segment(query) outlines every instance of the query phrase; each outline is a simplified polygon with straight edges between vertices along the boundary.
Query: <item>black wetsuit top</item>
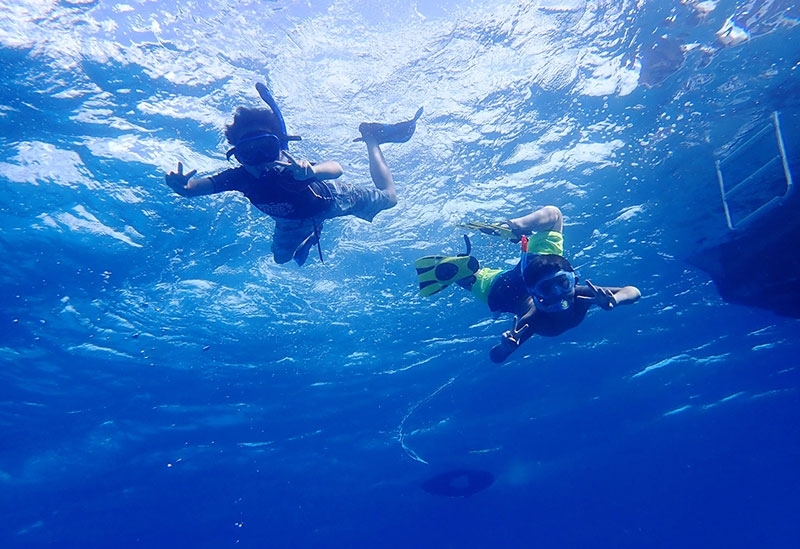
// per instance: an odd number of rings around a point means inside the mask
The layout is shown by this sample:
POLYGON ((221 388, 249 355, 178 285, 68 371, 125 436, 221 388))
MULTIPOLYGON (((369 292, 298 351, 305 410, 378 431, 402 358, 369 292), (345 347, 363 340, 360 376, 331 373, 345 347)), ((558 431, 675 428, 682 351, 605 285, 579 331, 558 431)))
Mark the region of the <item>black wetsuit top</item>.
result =
POLYGON ((211 177, 215 193, 233 190, 242 192, 256 208, 273 217, 297 220, 321 216, 331 207, 333 200, 330 189, 321 181, 314 179, 303 181, 297 181, 288 170, 274 169, 257 178, 252 176, 243 166, 229 169, 211 177))
MULTIPOLYGON (((506 312, 518 315, 520 304, 528 301, 530 297, 524 284, 519 264, 515 268, 500 274, 494 282, 488 296, 488 305, 493 312, 506 312)), ((589 309, 593 304, 591 300, 575 299, 567 310, 555 312, 536 311, 534 316, 531 336, 533 333, 544 336, 557 336, 568 330, 577 326, 583 321, 589 309)), ((592 297, 592 293, 588 286, 576 286, 576 296, 592 297)))

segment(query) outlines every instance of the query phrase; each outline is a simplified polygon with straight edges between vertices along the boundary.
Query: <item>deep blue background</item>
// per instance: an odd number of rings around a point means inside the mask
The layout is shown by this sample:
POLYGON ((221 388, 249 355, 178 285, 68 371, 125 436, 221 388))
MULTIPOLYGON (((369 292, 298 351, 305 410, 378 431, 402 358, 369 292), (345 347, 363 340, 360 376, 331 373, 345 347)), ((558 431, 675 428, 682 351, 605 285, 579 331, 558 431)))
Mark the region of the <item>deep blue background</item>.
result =
MULTIPOLYGON (((713 163, 779 111, 792 164, 798 152, 798 8, 791 2, 720 0, 708 14, 698 2, 380 2, 349 2, 218 3, 201 8, 181 2, 12 4, 0 8, 1 250, 0 284, 0 542, 3 546, 370 547, 795 547, 799 544, 798 320, 722 301, 710 278, 688 258, 727 236, 713 163), (403 120, 423 104, 425 113, 411 143, 384 147, 398 185, 400 204, 370 224, 346 218, 326 224, 322 243, 327 262, 278 266, 270 257, 272 222, 234 194, 188 200, 172 195, 162 178, 179 161, 206 174, 225 168, 223 128, 237 104, 259 105, 253 82, 267 81, 283 107, 289 129, 305 138, 291 149, 303 158, 340 160, 349 182, 368 184, 363 145, 351 143, 361 120, 403 120), (464 245, 456 223, 518 216, 545 204, 557 204, 565 214, 566 253, 583 277, 603 285, 636 284, 644 294, 640 303, 609 313, 594 310, 579 328, 557 338, 533 338, 502 367, 489 362, 488 351, 512 319, 494 316, 456 287, 430 300, 418 296, 412 261, 425 253, 459 253, 464 245), (456 467, 491 471, 495 484, 470 498, 436 497, 419 488, 423 480, 456 467), (731 21, 750 39, 725 47, 718 34, 731 21)), ((515 260, 517 247, 479 234, 472 237, 473 253, 491 267, 515 260)), ((760 231, 782 231, 767 218, 752 234, 757 247, 760 231)))

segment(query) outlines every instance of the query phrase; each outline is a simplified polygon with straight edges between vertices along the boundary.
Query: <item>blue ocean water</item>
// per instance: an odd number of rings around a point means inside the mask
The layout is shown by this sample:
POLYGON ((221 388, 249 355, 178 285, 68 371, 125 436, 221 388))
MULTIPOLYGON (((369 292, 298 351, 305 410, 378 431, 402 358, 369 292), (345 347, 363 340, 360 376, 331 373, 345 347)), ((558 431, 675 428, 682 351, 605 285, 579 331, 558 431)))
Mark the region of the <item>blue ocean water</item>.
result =
MULTIPOLYGON (((245 2, 13 0, 0 7, 0 154, 2 277, 0 320, 0 542, 5 547, 229 547, 796 547, 800 541, 800 429, 798 425, 798 320, 723 301, 709 275, 687 259, 727 232, 713 162, 779 110, 791 159, 797 158, 800 91, 800 6, 786 0, 615 0, 462 1, 356 0, 245 2), (162 178, 180 162, 207 175, 226 168, 223 128, 238 105, 259 106, 255 82, 266 81, 282 107, 289 131, 304 136, 291 150, 302 158, 339 160, 350 183, 370 184, 364 145, 352 142, 361 121, 400 121, 425 108, 413 140, 383 148, 398 186, 400 204, 369 223, 348 217, 327 223, 321 244, 326 262, 277 265, 270 256, 273 222, 235 193, 186 200, 172 193, 162 178), (605 285, 636 284, 644 295, 637 304, 612 312, 592 311, 581 326, 556 338, 533 338, 503 365, 492 364, 487 353, 513 319, 494 315, 457 287, 429 299, 419 296, 413 262, 420 255, 463 251, 461 222, 506 219, 550 203, 564 211, 566 253, 583 278, 605 285), (455 468, 490 471, 495 482, 487 489, 464 499, 433 495, 421 489, 423 481, 455 468)), ((473 253, 487 265, 502 267, 516 260, 517 246, 473 233, 473 253)))

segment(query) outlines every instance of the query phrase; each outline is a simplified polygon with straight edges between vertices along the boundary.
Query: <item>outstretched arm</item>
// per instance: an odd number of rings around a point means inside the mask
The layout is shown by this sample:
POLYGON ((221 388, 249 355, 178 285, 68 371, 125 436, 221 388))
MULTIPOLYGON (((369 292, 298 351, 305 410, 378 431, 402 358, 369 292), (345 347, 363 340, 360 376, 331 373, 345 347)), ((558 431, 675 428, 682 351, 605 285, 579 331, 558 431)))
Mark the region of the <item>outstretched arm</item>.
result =
POLYGON ((619 289, 614 289, 614 297, 618 305, 625 305, 634 303, 641 298, 641 292, 636 286, 626 286, 619 289))
POLYGON ((293 178, 297 181, 306 181, 310 179, 328 180, 337 178, 341 176, 343 172, 341 165, 336 161, 329 160, 314 164, 304 159, 299 160, 295 158, 286 151, 282 151, 282 156, 285 160, 281 159, 272 163, 272 165, 281 166, 292 174, 293 178))
POLYGON ((197 172, 197 170, 193 170, 185 174, 183 172, 183 165, 179 162, 176 172, 169 172, 165 177, 166 184, 180 195, 186 197, 190 197, 213 194, 213 183, 210 178, 203 178, 191 179, 197 172))
POLYGON ((594 285, 587 279, 585 290, 579 292, 575 299, 585 300, 589 300, 605 310, 611 310, 619 305, 625 305, 634 303, 639 300, 641 296, 641 292, 635 286, 615 287, 602 287, 594 285))
POLYGON ((343 174, 343 170, 339 162, 331 160, 327 160, 313 165, 313 170, 315 174, 316 178, 326 180, 339 178, 343 174))

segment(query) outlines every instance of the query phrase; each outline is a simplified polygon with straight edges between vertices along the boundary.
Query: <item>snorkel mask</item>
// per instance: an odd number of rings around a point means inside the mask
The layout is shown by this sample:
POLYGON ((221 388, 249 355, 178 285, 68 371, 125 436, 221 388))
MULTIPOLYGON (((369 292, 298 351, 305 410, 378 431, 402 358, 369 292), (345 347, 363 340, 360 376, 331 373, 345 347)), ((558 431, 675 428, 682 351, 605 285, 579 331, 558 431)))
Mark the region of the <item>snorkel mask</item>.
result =
MULTIPOLYGON (((534 301, 537 310, 550 313, 567 310, 573 302, 576 279, 575 272, 561 269, 536 280, 532 285, 525 284, 528 293, 534 301)), ((520 264, 523 277, 528 263, 528 238, 524 235, 521 240, 521 257, 520 264)))
POLYGON ((235 147, 231 148, 225 155, 229 161, 232 155, 243 165, 256 166, 278 160, 281 152, 281 140, 274 134, 265 132, 247 135, 237 143, 235 147))
POLYGON ((243 165, 256 166, 278 160, 282 150, 288 150, 289 142, 302 140, 300 136, 292 135, 287 135, 285 122, 278 106, 265 84, 256 82, 256 88, 261 98, 269 107, 277 122, 277 128, 273 128, 272 132, 264 131, 247 134, 241 139, 225 155, 229 161, 232 155, 243 165))
POLYGON ((541 279, 532 287, 526 287, 528 292, 535 301, 537 309, 547 312, 554 312, 566 310, 570 307, 576 282, 576 278, 573 272, 561 270, 545 278, 541 279))

